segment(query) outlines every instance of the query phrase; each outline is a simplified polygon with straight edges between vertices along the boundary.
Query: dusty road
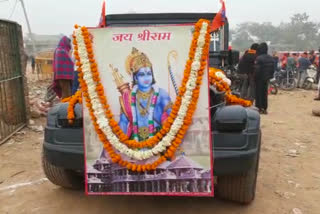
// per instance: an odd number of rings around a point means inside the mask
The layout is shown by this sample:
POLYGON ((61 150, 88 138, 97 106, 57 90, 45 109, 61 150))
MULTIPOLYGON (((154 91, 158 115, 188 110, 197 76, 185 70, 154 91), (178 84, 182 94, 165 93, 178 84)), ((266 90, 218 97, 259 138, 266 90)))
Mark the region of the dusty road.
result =
MULTIPOLYGON (((320 206, 319 202, 320 194, 320 117, 312 117, 311 112, 312 107, 320 104, 312 101, 315 92, 307 91, 296 91, 292 92, 282 92, 278 96, 270 96, 270 104, 269 115, 262 117, 263 141, 256 199, 250 206, 244 206, 219 200, 196 198, 169 198, 147 197, 87 197, 81 192, 65 190, 52 184, 45 179, 41 168, 40 157, 43 138, 42 134, 26 129, 6 144, 0 147, 0 213, 99 213, 122 214, 126 213, 135 214, 181 213, 186 214, 196 213, 201 214, 234 214, 238 213, 251 214, 279 214, 300 213, 316 214, 320 213, 320 206)), ((40 124, 45 121, 35 121, 40 124)))

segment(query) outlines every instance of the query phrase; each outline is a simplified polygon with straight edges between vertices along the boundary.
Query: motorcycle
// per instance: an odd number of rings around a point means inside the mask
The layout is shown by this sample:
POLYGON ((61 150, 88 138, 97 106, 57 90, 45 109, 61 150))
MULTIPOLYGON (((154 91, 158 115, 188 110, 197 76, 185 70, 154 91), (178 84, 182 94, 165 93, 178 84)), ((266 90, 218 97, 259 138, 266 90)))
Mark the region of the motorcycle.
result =
POLYGON ((238 68, 236 64, 235 66, 228 66, 224 69, 223 69, 226 76, 231 82, 231 84, 230 88, 233 94, 239 95, 240 97, 241 86, 242 82, 241 75, 238 74, 237 69, 238 68))
POLYGON ((284 90, 289 90, 287 91, 293 90, 296 86, 297 83, 295 77, 295 71, 293 70, 286 70, 282 69, 279 71, 275 72, 274 77, 275 80, 273 82, 279 87, 284 90))
POLYGON ((269 83, 268 94, 271 94, 276 95, 278 92, 278 87, 276 83, 276 79, 274 78, 272 79, 271 79, 269 83))
POLYGON ((302 88, 306 89, 307 90, 313 89, 312 88, 313 84, 316 82, 317 68, 313 65, 311 65, 306 71, 304 80, 302 88))

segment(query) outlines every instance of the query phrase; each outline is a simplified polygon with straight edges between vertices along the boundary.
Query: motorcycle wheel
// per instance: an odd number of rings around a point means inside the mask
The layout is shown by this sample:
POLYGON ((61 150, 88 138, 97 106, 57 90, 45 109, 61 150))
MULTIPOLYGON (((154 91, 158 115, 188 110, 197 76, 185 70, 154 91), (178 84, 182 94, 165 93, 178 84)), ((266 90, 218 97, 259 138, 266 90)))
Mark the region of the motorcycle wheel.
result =
POLYGON ((293 78, 289 79, 287 82, 287 79, 282 79, 280 86, 281 89, 291 91, 289 90, 294 90, 292 89, 296 88, 296 84, 297 84, 295 79, 293 78))
POLYGON ((308 81, 303 84, 303 88, 306 90, 311 90, 312 88, 312 83, 308 81))

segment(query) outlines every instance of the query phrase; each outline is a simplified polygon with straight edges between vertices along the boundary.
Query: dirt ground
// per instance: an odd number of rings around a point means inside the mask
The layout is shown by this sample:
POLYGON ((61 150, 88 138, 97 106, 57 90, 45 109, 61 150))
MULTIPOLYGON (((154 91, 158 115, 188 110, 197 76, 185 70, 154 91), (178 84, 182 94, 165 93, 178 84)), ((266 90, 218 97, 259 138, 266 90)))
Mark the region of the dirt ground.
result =
MULTIPOLYGON (((83 192, 66 190, 58 187, 46 180, 41 168, 40 160, 43 137, 43 133, 33 131, 27 128, 23 130, 0 148, 0 213, 102 213, 122 214, 126 213, 135 214, 150 213, 154 214, 163 213, 180 213, 187 214, 196 213, 207 214, 211 213, 220 214, 235 214, 239 213, 250 214, 274 214, 305 213, 316 214, 320 213, 320 206, 319 202, 320 194, 320 117, 311 116, 311 109, 320 104, 312 101, 315 95, 314 91, 294 91, 292 92, 282 92, 275 96, 270 96, 270 104, 269 115, 262 116, 263 140, 256 198, 251 205, 245 206, 217 199, 201 198, 143 197, 110 197, 106 196, 94 197, 86 197, 83 192)), ((45 119, 36 120, 37 125, 45 125, 45 119)))

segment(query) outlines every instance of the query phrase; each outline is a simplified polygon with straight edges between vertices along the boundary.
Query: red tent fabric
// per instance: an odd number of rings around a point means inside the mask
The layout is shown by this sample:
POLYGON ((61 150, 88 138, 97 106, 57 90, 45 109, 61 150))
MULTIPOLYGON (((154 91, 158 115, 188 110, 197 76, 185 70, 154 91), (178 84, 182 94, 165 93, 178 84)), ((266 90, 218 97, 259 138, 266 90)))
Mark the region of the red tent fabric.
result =
POLYGON ((225 2, 222 0, 220 0, 220 1, 222 5, 222 7, 218 13, 217 13, 212 22, 211 31, 212 32, 216 31, 223 26, 224 26, 226 18, 226 11, 225 2))

